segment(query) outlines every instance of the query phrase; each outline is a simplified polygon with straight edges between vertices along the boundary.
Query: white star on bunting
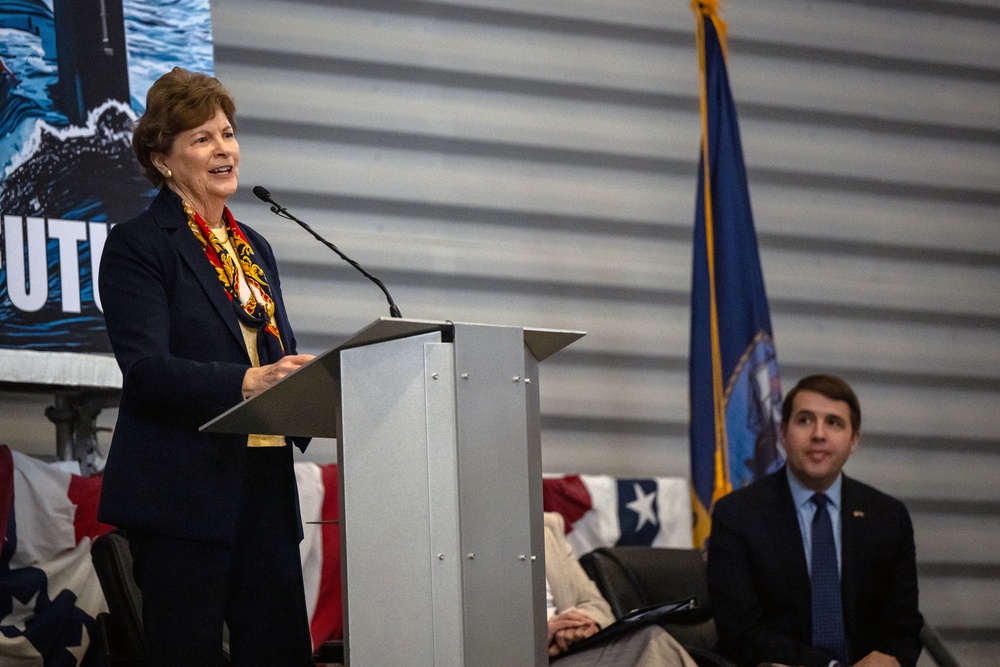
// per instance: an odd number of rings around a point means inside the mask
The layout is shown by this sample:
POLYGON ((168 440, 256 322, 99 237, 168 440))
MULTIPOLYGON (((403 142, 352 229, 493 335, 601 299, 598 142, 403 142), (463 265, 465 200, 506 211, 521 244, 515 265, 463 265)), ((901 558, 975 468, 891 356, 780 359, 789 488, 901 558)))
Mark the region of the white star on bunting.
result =
POLYGON ((638 523, 636 528, 636 532, 640 531, 647 521, 654 526, 658 525, 657 518, 653 510, 653 503, 656 497, 656 490, 648 494, 644 494, 639 484, 635 482, 634 489, 637 498, 626 505, 627 509, 634 511, 638 514, 638 523))

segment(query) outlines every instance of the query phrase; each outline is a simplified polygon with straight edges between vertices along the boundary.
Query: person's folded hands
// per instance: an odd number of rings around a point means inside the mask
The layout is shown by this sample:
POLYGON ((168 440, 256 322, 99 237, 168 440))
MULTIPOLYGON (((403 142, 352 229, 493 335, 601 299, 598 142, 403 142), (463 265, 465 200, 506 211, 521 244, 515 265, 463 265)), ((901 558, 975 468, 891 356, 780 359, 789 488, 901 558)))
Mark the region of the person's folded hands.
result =
POLYGON ((600 629, 598 623, 582 612, 575 609, 570 609, 553 616, 548 622, 548 655, 553 656, 568 649, 571 644, 591 636, 600 629))

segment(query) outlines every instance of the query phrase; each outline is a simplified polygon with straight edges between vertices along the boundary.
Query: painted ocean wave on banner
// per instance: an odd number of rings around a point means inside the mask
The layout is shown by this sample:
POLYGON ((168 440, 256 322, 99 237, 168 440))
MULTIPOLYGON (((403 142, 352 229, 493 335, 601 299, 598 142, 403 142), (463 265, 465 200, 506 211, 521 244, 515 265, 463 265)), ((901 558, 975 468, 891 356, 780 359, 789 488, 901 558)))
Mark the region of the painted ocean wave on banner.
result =
POLYGON ((211 19, 208 0, 161 2, 146 0, 0 0, 0 239, 4 257, 0 272, 0 348, 50 351, 109 352, 95 279, 108 224, 120 222, 143 210, 155 192, 139 174, 130 146, 132 124, 144 109, 145 93, 156 78, 174 66, 213 73, 211 19))
POLYGON ((144 110, 146 91, 159 76, 174 66, 181 66, 194 71, 214 74, 212 28, 208 0, 181 0, 168 2, 147 0, 126 0, 124 22, 129 55, 128 69, 132 108, 140 115, 144 110))

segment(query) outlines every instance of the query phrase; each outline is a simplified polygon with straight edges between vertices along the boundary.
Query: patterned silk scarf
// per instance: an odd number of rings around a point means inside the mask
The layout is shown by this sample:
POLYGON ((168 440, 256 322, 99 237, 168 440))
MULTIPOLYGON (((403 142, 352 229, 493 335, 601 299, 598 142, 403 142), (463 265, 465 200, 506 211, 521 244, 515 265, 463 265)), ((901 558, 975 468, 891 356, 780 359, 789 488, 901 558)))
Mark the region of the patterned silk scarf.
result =
POLYGON ((276 362, 285 354, 278 330, 272 321, 275 306, 271 292, 262 268, 254 260, 254 252, 228 208, 224 208, 223 217, 227 234, 237 255, 236 259, 248 284, 253 288, 249 290, 250 295, 245 303, 240 300, 240 283, 241 275, 234 262, 234 258, 210 230, 200 215, 193 210, 188 203, 184 201, 183 206, 188 218, 188 226, 202 245, 209 260, 213 265, 239 320, 248 327, 257 330, 257 350, 261 366, 276 362))

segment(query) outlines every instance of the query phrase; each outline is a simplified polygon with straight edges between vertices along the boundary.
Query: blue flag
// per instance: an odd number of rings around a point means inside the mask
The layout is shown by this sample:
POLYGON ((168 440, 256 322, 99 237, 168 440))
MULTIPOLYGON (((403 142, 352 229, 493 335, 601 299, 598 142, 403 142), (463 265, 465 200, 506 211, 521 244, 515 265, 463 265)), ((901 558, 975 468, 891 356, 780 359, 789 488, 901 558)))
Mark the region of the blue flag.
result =
POLYGON ((781 466, 784 457, 778 445, 781 393, 775 349, 754 227, 735 105, 729 87, 725 56, 725 25, 716 14, 717 2, 706 0, 692 2, 698 22, 698 46, 702 77, 701 90, 702 135, 694 229, 690 361, 690 455, 695 517, 694 542, 700 548, 710 533, 710 509, 716 499, 781 466))

